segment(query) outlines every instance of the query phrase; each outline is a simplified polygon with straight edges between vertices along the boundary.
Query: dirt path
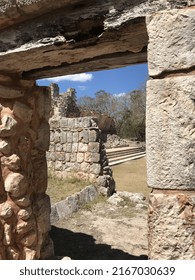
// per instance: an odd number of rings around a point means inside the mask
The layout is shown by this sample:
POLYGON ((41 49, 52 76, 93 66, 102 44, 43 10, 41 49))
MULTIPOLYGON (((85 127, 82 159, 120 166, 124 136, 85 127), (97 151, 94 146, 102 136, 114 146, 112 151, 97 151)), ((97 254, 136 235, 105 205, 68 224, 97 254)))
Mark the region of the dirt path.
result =
POLYGON ((73 215, 71 219, 60 221, 52 226, 51 236, 54 242, 55 248, 55 254, 58 256, 68 256, 72 259, 98 259, 102 260, 107 259, 125 260, 138 259, 147 259, 147 205, 141 208, 132 203, 126 202, 121 205, 117 205, 111 204, 106 201, 99 201, 99 202, 88 205, 83 209, 73 215))

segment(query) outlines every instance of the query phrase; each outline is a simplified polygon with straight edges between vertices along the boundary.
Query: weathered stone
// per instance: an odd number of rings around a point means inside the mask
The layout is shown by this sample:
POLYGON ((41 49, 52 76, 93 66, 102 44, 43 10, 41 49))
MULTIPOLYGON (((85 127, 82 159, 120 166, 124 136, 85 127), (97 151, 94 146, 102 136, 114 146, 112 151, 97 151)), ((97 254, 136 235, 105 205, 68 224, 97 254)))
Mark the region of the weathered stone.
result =
POLYGON ((71 132, 67 132, 67 143, 72 143, 73 141, 73 133, 71 132))
POLYGON ((0 86, 0 96, 1 98, 12 99, 22 97, 24 94, 24 90, 20 89, 17 89, 8 87, 1 85, 0 86))
POLYGON ((34 229, 36 224, 35 222, 36 221, 32 219, 29 221, 23 221, 21 220, 17 223, 16 228, 16 233, 19 235, 23 235, 28 233, 34 229))
POLYGON ((91 172, 90 171, 90 164, 85 162, 84 162, 82 163, 81 164, 81 171, 83 171, 87 173, 91 172))
POLYGON ((66 162, 69 162, 70 160, 70 153, 66 153, 66 162))
POLYGON ((22 174, 18 173, 11 173, 6 177, 5 182, 5 190, 13 197, 19 197, 23 196, 26 192, 28 186, 28 182, 27 180, 22 174))
POLYGON ((195 236, 195 230, 194 226, 195 220, 195 192, 185 192, 181 193, 176 191, 164 193, 160 193, 160 192, 150 194, 149 219, 149 259, 169 259, 175 260, 178 259, 185 259, 187 260, 195 258, 194 242, 195 236))
POLYGON ((85 161, 87 162, 94 163, 98 163, 100 160, 100 153, 91 153, 87 152, 89 153, 85 153, 85 161))
POLYGON ((90 130, 89 133, 89 142, 96 142, 98 138, 98 131, 96 130, 90 130))
POLYGON ((49 120, 51 109, 51 95, 49 89, 45 88, 39 88, 39 91, 37 96, 38 100, 37 98, 36 110, 38 111, 39 117, 41 120, 42 118, 45 119, 47 121, 49 120))
POLYGON ((80 132, 79 135, 79 142, 86 143, 88 144, 89 142, 89 134, 87 130, 84 130, 80 132))
POLYGON ((55 144, 60 142, 60 135, 59 131, 55 130, 53 135, 54 139, 55 140, 53 140, 55 144))
POLYGON ((20 254, 18 250, 14 247, 10 247, 10 246, 6 248, 6 252, 8 257, 8 260, 19 260, 20 254))
POLYGON ((78 150, 80 152, 87 152, 88 150, 88 145, 87 144, 79 143, 78 150))
POLYGON ((77 132, 73 132, 73 143, 80 141, 79 140, 79 133, 77 132))
POLYGON ((5 157, 5 156, 1 158, 1 162, 2 166, 6 166, 8 168, 13 171, 18 171, 21 167, 21 162, 19 157, 15 154, 14 154, 9 157, 5 157))
POLYGON ((55 164, 55 170, 58 171, 62 171, 63 169, 63 163, 60 161, 56 161, 55 164))
POLYGON ((33 110, 29 107, 23 103, 22 103, 18 101, 16 101, 13 107, 13 114, 17 117, 23 122, 26 123, 26 122, 30 122, 32 118, 33 110))
POLYGON ((3 137, 7 137, 15 135, 16 131, 16 129, 17 121, 10 115, 6 114, 2 117, 1 122, 2 124, 0 126, 0 136, 3 137))
POLYGON ((50 136, 50 128, 48 123, 46 122, 42 122, 38 129, 38 137, 35 143, 35 147, 40 150, 43 151, 45 151, 49 150, 50 136))
POLYGON ((59 143, 58 142, 55 146, 55 151, 58 152, 62 152, 63 148, 61 144, 59 143))
POLYGON ((75 119, 73 118, 68 118, 68 127, 70 128, 74 128, 75 126, 75 119))
POLYGON ((97 164, 95 163, 91 165, 90 168, 90 172, 96 175, 99 175, 101 170, 101 168, 100 164, 97 164))
POLYGON ((10 204, 6 202, 2 207, 1 210, 0 215, 3 219, 7 219, 11 217, 13 213, 13 210, 10 204))
POLYGON ((12 228, 10 224, 4 224, 4 235, 3 244, 6 245, 10 245, 12 241, 12 228))
POLYGON ((31 202, 31 201, 28 196, 24 196, 26 197, 23 197, 19 199, 14 199, 15 204, 21 207, 27 208, 26 207, 30 206, 31 202))
POLYGON ((153 188, 176 189, 194 189, 195 173, 195 148, 194 144, 195 134, 195 114, 194 105, 195 95, 194 91, 195 85, 195 76, 183 76, 181 77, 169 78, 161 80, 153 80, 148 82, 147 89, 148 92, 147 97, 147 121, 146 125, 147 129, 147 159, 148 185, 153 188))
POLYGON ((9 140, 7 139, 5 140, 0 140, 0 152, 4 155, 10 155, 11 151, 11 145, 9 140))
POLYGON ((34 250, 30 249, 26 247, 24 249, 25 256, 24 257, 25 260, 32 260, 36 259, 37 252, 34 250))
POLYGON ((50 201, 49 196, 45 194, 40 194, 42 195, 37 196, 36 202, 35 202, 33 210, 36 215, 37 219, 38 227, 39 231, 41 231, 41 233, 46 233, 51 230, 50 219, 50 201))
POLYGON ((84 153, 78 153, 77 156, 77 161, 78 163, 82 163, 84 160, 84 153))
POLYGON ((77 153, 73 153, 73 151, 70 156, 71 162, 76 162, 77 160, 77 153))
POLYGON ((62 161, 66 160, 65 159, 65 153, 64 152, 61 152, 57 153, 57 160, 62 161))
POLYGON ((27 221, 30 217, 32 214, 32 210, 30 207, 26 209, 23 209, 19 210, 18 214, 17 214, 19 219, 22 219, 23 221, 27 221))
POLYGON ((74 153, 78 152, 78 143, 73 143, 72 146, 72 152, 74 153))
POLYGON ((36 245, 37 237, 37 235, 35 231, 33 229, 32 231, 22 238, 20 240, 21 244, 25 246, 29 247, 33 245, 36 245))
POLYGON ((62 131, 60 135, 60 140, 61 144, 63 144, 67 142, 67 133, 63 131, 62 131))
POLYGON ((148 50, 149 72, 150 76, 157 76, 166 71, 167 72, 178 70, 183 70, 191 68, 195 65, 195 54, 194 41, 192 38, 194 37, 195 19, 195 9, 184 9, 178 10, 174 9, 169 11, 157 13, 148 17, 147 20, 147 27, 149 35, 150 40, 149 41, 148 50))
POLYGON ((93 143, 89 143, 88 147, 88 151, 94 153, 99 153, 100 151, 100 144, 97 142, 93 143))

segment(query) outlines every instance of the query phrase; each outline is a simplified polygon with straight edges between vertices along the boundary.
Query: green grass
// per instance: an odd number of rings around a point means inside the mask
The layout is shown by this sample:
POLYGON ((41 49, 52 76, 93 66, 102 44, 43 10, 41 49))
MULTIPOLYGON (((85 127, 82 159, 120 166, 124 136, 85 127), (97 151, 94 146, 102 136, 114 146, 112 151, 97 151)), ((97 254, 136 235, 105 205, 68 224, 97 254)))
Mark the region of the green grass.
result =
POLYGON ((60 178, 55 175, 51 172, 49 172, 48 177, 48 184, 47 193, 50 197, 51 201, 51 203, 55 203, 61 200, 63 200, 68 196, 80 191, 81 190, 85 187, 89 185, 90 185, 89 181, 77 178, 78 177, 73 176, 66 178, 60 178))
POLYGON ((142 159, 132 160, 118 165, 112 166, 113 174, 116 184, 116 190, 120 191, 137 192, 143 193, 147 198, 151 190, 147 187, 146 165, 146 159, 144 158, 140 158, 142 159))

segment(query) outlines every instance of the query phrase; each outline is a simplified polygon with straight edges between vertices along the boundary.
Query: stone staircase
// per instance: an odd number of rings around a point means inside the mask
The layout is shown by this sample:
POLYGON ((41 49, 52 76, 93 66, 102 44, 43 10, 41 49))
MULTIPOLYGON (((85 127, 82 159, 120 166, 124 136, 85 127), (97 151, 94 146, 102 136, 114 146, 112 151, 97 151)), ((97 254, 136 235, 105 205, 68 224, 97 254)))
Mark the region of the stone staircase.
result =
POLYGON ((109 161, 109 166, 117 165, 118 164, 131 160, 140 158, 145 156, 146 154, 145 147, 122 147, 120 148, 106 149, 107 156, 109 161))

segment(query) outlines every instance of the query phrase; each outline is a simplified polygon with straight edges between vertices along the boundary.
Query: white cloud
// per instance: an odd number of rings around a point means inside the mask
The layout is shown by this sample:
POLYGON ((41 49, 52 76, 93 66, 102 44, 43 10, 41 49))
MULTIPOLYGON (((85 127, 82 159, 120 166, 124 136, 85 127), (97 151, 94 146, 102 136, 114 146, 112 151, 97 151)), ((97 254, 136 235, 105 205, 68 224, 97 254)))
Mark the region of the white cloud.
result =
POLYGON ((69 75, 54 77, 55 78, 49 78, 45 80, 56 83, 64 81, 83 82, 82 83, 89 81, 93 79, 93 75, 88 73, 83 73, 79 74, 69 75))
POLYGON ((80 86, 82 85, 78 86, 78 89, 82 90, 80 91, 84 91, 88 88, 85 86, 80 86))
POLYGON ((113 94, 114 97, 118 98, 123 96, 127 94, 124 92, 122 93, 113 94))

